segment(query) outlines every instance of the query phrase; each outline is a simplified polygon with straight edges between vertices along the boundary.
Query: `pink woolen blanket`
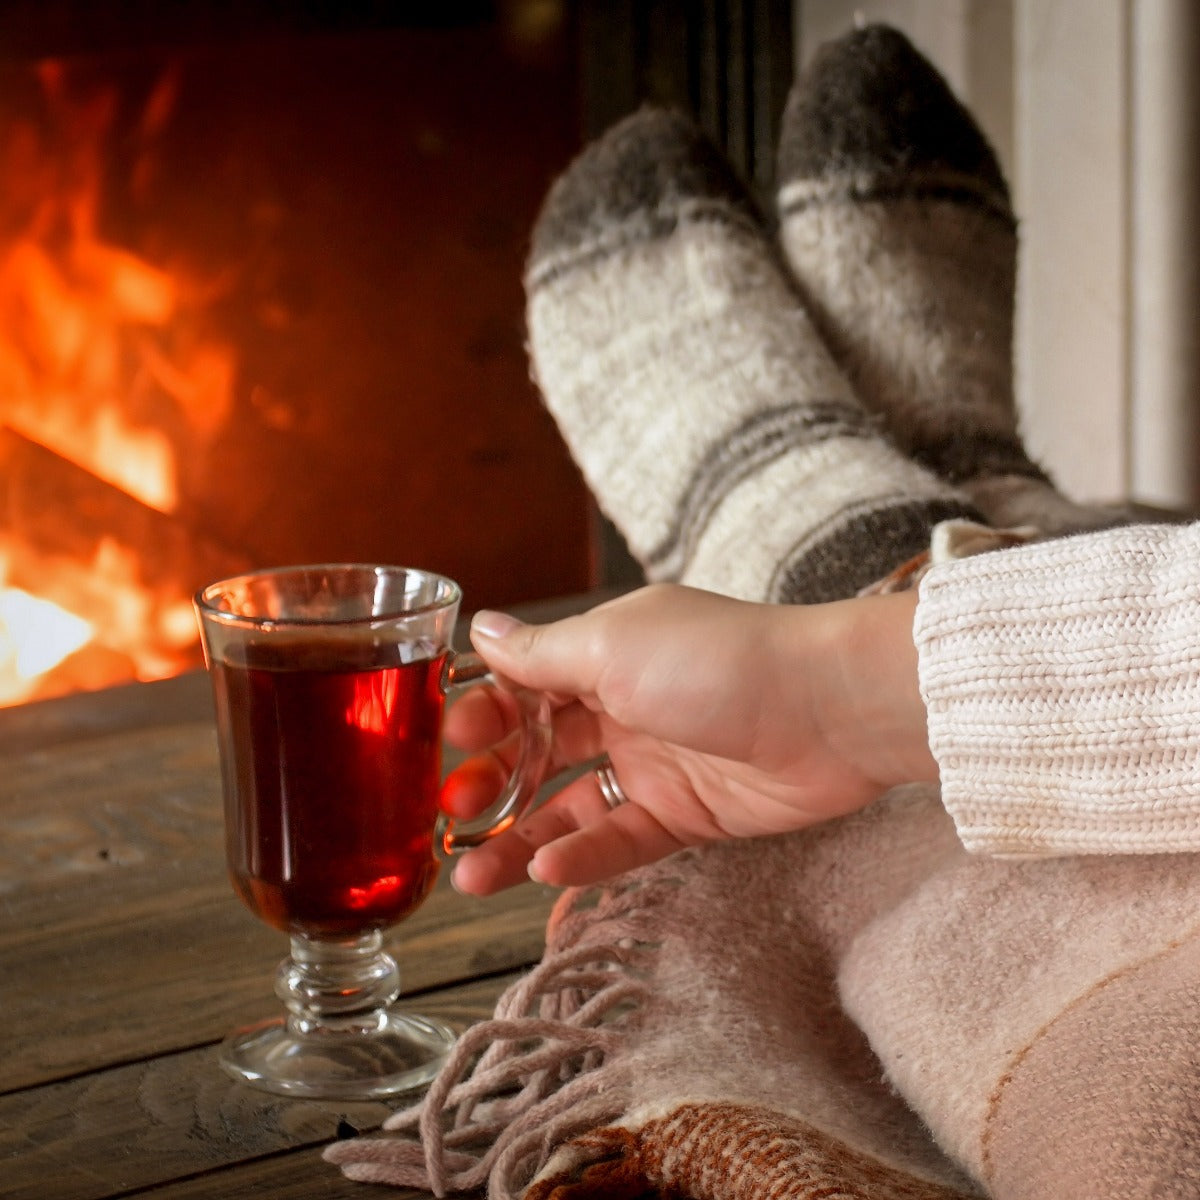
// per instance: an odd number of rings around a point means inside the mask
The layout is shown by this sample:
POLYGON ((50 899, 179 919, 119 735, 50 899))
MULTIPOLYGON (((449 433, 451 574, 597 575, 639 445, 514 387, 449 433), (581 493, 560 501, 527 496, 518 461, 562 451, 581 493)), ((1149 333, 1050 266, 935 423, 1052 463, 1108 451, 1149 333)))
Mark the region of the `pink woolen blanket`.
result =
POLYGON ((717 844, 676 856, 600 890, 564 892, 551 918, 543 961, 501 998, 493 1018, 469 1030, 422 1104, 392 1116, 384 1134, 336 1143, 325 1154, 351 1178, 429 1188, 440 1195, 486 1187, 493 1200, 577 1200, 654 1195, 711 1200, 781 1197, 832 1200, 1054 1200, 1200 1197, 1200 1074, 1195 1037, 1200 986, 1200 863, 1195 855, 1003 861, 966 855, 933 788, 900 788, 863 813, 787 837, 717 844))

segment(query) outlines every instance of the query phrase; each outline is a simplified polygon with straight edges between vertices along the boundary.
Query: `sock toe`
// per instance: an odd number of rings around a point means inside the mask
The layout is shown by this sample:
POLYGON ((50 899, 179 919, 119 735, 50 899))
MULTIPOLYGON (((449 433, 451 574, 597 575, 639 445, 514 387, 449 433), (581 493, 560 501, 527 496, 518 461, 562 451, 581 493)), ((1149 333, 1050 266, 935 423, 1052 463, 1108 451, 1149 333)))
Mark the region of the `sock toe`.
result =
POLYGON ((839 175, 852 178, 876 196, 898 191, 980 205, 1004 222, 1013 223, 1008 187, 994 152, 973 117, 956 98, 944 79, 903 34, 884 25, 871 25, 825 46, 814 58, 803 85, 790 94, 779 153, 780 179, 810 179, 839 175))
POLYGON ((662 236, 696 202, 725 207, 731 219, 741 218, 754 224, 761 220, 760 213, 724 158, 689 119, 675 111, 647 107, 624 119, 591 144, 551 188, 533 230, 528 272, 530 285, 536 286, 566 258, 575 262, 591 253, 616 251, 615 238, 632 240, 662 236))

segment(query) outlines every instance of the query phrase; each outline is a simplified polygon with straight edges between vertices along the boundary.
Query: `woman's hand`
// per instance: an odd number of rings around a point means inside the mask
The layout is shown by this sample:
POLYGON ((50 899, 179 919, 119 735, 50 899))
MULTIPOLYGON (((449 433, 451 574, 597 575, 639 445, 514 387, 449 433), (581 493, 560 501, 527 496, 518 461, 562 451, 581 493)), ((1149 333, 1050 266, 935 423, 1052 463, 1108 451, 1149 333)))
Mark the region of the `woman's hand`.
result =
MULTIPOLYGON (((592 883, 655 860, 684 847, 720 838, 780 833, 860 809, 896 783, 936 778, 936 766, 928 750, 912 632, 915 592, 804 607, 751 604, 676 585, 655 585, 549 626, 525 626, 500 613, 479 613, 472 624, 472 642, 495 672, 520 686, 549 693, 553 701, 554 773, 586 763, 607 751, 629 803, 610 810, 590 770, 567 784, 540 808, 457 863, 453 882, 462 891, 487 895, 527 876, 560 885, 592 883)), ((476 687, 452 707, 445 726, 449 741, 472 754, 446 781, 442 804, 453 817, 471 818, 490 802, 512 760, 515 711, 501 689, 476 687)))

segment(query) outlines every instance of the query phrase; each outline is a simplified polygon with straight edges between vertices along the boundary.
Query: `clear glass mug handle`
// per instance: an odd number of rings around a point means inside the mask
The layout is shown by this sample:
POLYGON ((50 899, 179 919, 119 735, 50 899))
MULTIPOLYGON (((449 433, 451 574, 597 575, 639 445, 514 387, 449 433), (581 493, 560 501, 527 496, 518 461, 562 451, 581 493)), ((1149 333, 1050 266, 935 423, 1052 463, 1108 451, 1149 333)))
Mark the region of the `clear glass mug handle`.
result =
MULTIPOLYGON (((520 720, 520 747, 513 771, 499 795, 485 814, 461 828, 443 813, 439 815, 436 837, 442 853, 449 857, 476 847, 511 827, 529 806, 543 780, 543 774, 549 758, 552 735, 547 697, 543 694, 515 688, 508 691, 517 701, 520 720)), ((474 653, 451 652, 442 676, 442 691, 448 693, 495 680, 484 660, 474 653)))

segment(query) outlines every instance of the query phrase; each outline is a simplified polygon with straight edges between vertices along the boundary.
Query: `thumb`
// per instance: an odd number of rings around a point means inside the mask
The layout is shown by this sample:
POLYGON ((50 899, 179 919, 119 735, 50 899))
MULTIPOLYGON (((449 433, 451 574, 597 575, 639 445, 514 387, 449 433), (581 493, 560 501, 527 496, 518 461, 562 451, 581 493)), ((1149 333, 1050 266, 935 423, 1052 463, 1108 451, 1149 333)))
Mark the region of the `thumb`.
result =
POLYGON ((472 644, 493 670, 521 686, 538 691, 580 696, 593 693, 602 655, 595 654, 595 639, 587 634, 587 624, 579 617, 572 617, 544 626, 527 625, 508 614, 482 609, 473 618, 470 630, 472 644))

